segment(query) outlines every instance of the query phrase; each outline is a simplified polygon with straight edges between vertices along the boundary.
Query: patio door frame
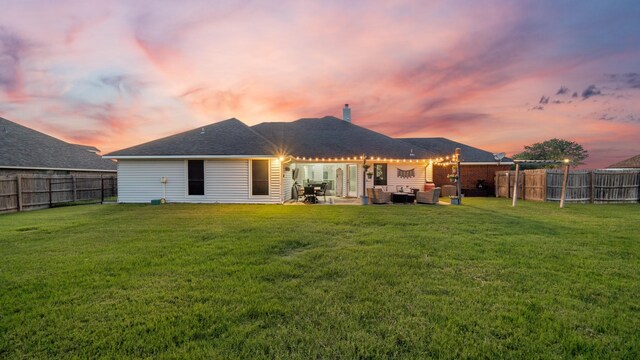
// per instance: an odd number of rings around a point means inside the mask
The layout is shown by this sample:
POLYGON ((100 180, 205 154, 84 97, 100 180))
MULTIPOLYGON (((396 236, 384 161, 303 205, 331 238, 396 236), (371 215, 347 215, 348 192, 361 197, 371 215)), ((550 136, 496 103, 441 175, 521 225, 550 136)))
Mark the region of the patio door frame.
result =
POLYGON ((358 183, 357 176, 358 172, 356 164, 347 164, 346 179, 347 177, 346 196, 349 197, 358 197, 358 183), (352 175, 351 168, 355 168, 354 175, 355 173, 355 179, 353 180, 355 185, 355 190, 351 190, 351 179, 352 175))

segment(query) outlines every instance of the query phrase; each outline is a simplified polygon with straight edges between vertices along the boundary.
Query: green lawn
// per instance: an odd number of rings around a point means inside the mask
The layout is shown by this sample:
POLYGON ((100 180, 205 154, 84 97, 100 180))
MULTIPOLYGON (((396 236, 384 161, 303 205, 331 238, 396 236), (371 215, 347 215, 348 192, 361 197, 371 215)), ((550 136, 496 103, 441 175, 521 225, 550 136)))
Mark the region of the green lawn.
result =
POLYGON ((515 210, 506 199, 465 199, 465 206, 412 206, 92 205, 60 208, 0 216, 0 358, 119 357, 182 358, 479 358, 640 358, 640 205, 570 205, 560 210, 556 203, 520 202, 515 210))

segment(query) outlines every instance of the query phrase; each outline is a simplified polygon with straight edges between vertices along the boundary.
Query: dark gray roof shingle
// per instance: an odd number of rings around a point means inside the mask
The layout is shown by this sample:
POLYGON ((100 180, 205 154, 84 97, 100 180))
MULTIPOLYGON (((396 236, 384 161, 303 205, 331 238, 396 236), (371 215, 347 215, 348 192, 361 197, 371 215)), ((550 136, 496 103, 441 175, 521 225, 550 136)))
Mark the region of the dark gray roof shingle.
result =
POLYGON ((277 149, 274 144, 237 119, 233 118, 219 122, 142 144, 110 153, 104 156, 171 156, 194 155, 263 155, 267 156, 277 155, 277 149))
MULTIPOLYGON (((441 154, 449 155, 454 153, 456 148, 460 148, 462 156, 461 157, 463 162, 496 162, 493 153, 467 145, 444 138, 439 137, 437 138, 402 138, 401 140, 414 145, 441 154)), ((500 161, 505 162, 510 162, 513 160, 505 157, 500 161)))
POLYGON ((301 119, 291 122, 268 122, 252 126, 252 128, 278 146, 280 152, 289 155, 303 157, 315 157, 324 158, 357 156, 363 154, 370 156, 407 159, 422 159, 434 157, 439 155, 428 150, 384 135, 339 119, 335 117, 328 116, 321 118, 313 118, 301 119), (412 150, 415 155, 410 157, 412 150))
MULTIPOLYGON (((249 127, 237 119, 230 119, 111 153, 106 155, 114 157, 125 156, 167 156, 210 155, 244 156, 255 155, 288 155, 301 157, 322 158, 349 157, 363 155, 385 158, 408 159, 425 159, 445 156, 453 153, 456 147, 462 148, 464 162, 495 162, 493 154, 489 152, 443 138, 424 138, 396 139, 331 116, 320 118, 305 118, 290 122, 267 122, 249 127)), ((512 161, 506 158, 502 161, 512 161)))
POLYGON ((608 166, 608 168, 640 168, 640 155, 637 155, 619 162, 608 166))
POLYGON ((0 117, 0 167, 18 167, 36 169, 48 168, 53 169, 100 170, 111 171, 116 170, 117 166, 113 161, 107 160, 90 151, 86 147, 68 143, 32 129, 20 125, 0 117))

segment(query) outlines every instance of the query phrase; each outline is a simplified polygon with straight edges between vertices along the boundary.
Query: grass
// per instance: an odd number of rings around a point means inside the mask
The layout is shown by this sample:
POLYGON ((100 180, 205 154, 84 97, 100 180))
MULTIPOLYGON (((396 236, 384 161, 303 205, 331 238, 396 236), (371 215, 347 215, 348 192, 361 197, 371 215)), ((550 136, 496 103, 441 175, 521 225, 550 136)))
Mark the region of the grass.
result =
POLYGON ((0 216, 0 358, 120 357, 141 358, 487 358, 640 358, 640 207, 636 205, 569 205, 561 211, 555 203, 520 202, 515 210, 506 199, 465 199, 465 206, 404 206, 134 205, 92 205, 69 207, 0 216))

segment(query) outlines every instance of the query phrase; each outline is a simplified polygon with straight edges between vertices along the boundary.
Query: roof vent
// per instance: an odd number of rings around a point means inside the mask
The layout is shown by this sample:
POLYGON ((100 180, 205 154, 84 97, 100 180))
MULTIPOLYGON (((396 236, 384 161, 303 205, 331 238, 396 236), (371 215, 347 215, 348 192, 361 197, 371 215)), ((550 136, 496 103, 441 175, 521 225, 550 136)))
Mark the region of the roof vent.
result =
POLYGON ((200 134, 205 134, 205 129, 203 128, 205 127, 201 128, 200 134))
POLYGON ((411 157, 415 157, 415 152, 414 154, 413 149, 411 149, 410 152, 409 156, 411 157))
POLYGON ((351 109, 350 109, 348 104, 345 104, 344 108, 343 109, 343 120, 347 122, 351 123, 351 109))

